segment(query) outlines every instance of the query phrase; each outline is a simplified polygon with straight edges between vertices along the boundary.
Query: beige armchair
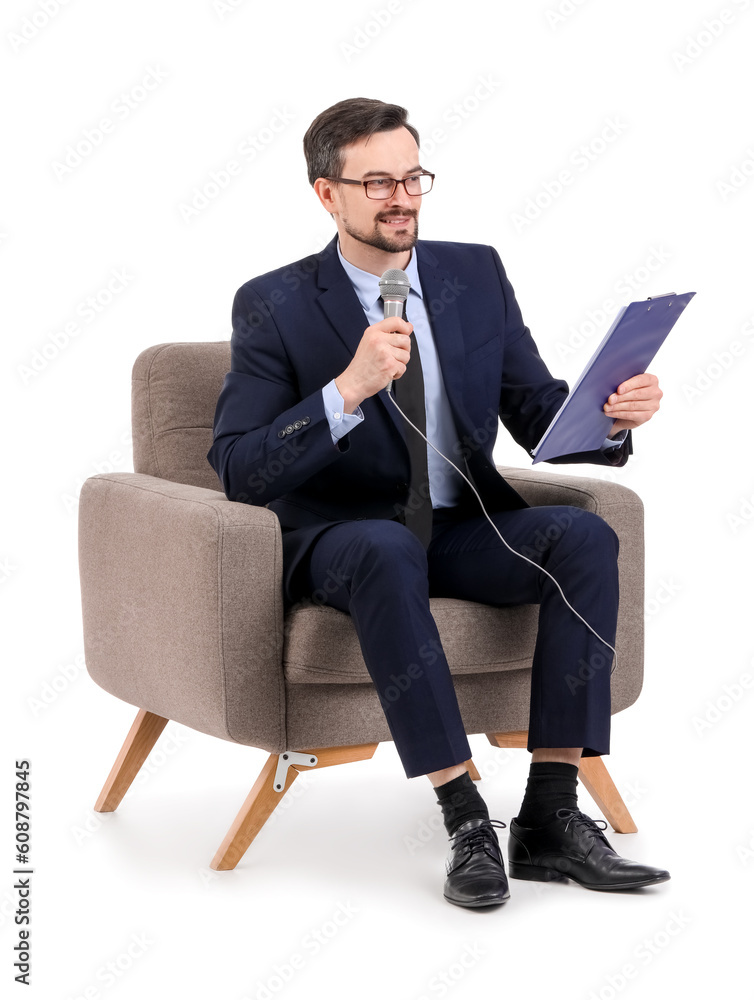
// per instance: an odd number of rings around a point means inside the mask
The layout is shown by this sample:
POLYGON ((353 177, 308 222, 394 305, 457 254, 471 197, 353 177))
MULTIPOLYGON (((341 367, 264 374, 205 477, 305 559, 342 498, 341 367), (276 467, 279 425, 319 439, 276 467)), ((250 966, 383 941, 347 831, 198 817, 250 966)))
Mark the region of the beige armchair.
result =
MULTIPOLYGON (((233 869, 300 771, 368 758, 390 734, 348 614, 312 602, 286 611, 282 601, 281 533, 276 516, 268 509, 227 501, 207 459, 215 404, 230 361, 229 342, 161 344, 142 352, 133 368, 132 411, 135 473, 103 474, 86 480, 80 495, 79 548, 86 664, 91 677, 107 691, 138 708, 137 716, 94 808, 102 813, 116 809, 169 719, 232 742, 265 750, 270 755, 210 866, 214 869, 233 869)), ((531 663, 537 625, 537 606, 502 609, 451 599, 433 599, 431 606, 449 662, 467 734, 484 733, 495 746, 525 747, 531 663)), ((640 499, 626 487, 599 480, 507 467, 503 474, 531 504, 572 504, 602 515, 620 536, 621 601, 617 635, 618 664, 612 678, 612 713, 621 711, 634 703, 641 689, 643 661, 643 511, 640 499)), ((637 830, 600 757, 582 759, 579 777, 617 833, 637 830)), ((477 781, 480 777, 471 760, 468 769, 477 781)))

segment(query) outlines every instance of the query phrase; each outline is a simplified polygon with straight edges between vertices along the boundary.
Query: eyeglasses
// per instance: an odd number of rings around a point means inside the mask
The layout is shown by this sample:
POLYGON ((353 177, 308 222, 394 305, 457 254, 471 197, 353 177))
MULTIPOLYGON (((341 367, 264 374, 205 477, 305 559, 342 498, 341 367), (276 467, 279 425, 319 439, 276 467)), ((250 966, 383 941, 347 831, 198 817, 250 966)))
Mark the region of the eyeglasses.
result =
POLYGON ((345 184, 363 185, 367 198, 374 200, 387 200, 393 196, 399 184, 403 184, 407 195, 415 197, 429 193, 432 189, 435 175, 429 172, 421 172, 402 179, 396 179, 387 177, 371 179, 364 181, 342 178, 327 178, 332 181, 345 184))

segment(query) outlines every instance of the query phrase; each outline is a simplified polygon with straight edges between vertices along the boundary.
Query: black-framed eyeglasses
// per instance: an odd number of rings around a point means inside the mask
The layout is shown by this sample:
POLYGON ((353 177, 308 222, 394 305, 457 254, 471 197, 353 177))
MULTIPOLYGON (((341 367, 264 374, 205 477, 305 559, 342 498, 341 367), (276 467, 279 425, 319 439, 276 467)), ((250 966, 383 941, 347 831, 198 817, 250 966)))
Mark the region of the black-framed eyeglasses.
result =
POLYGON ((388 178, 375 178, 363 181, 339 177, 327 179, 336 182, 363 186, 367 197, 373 200, 386 200, 392 197, 397 189, 398 184, 403 184, 407 195, 414 197, 420 196, 428 193, 432 190, 435 174, 423 171, 402 179, 388 178))

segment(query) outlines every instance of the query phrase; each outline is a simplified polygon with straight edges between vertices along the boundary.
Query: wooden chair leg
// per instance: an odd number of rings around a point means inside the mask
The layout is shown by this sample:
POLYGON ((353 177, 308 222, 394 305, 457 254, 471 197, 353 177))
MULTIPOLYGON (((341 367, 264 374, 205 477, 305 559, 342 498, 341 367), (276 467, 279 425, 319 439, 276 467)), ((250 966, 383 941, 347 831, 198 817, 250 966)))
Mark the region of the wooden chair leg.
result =
POLYGON ((301 771, 314 770, 321 767, 371 758, 379 743, 317 749, 307 752, 317 757, 317 764, 310 768, 303 765, 292 765, 288 767, 284 786, 281 791, 276 791, 273 786, 279 759, 278 753, 270 755, 220 847, 210 864, 210 868, 217 871, 231 870, 235 868, 286 792, 301 771))
POLYGON ((471 758, 465 762, 466 768, 470 776, 473 781, 481 781, 481 776, 472 759, 471 758))
POLYGON ((578 776, 616 833, 637 833, 637 827, 615 785, 601 757, 582 757, 578 776))
POLYGON ((123 798, 169 720, 142 709, 140 709, 94 807, 96 812, 110 812, 115 810, 123 798))
MULTIPOLYGON (((579 769, 579 778, 601 811, 616 833, 637 833, 637 828, 601 757, 581 757, 579 769)), ((491 744, 500 747, 526 748, 528 734, 525 730, 506 733, 490 733, 486 734, 491 744)))
POLYGON ((528 740, 528 731, 512 731, 501 733, 486 733, 488 740, 493 746, 503 748, 526 748, 528 740))

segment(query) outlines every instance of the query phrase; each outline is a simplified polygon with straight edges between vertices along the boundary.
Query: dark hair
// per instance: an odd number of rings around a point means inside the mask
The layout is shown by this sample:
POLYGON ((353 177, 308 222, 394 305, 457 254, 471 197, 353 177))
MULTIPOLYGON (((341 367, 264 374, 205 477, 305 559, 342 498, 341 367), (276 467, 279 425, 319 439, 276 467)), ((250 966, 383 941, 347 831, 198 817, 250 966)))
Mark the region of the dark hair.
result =
POLYGON ((304 152, 307 163, 309 181, 312 186, 319 177, 337 177, 341 174, 343 163, 343 148, 378 132, 391 131, 405 126, 419 146, 419 135, 416 129, 408 123, 408 113, 405 108, 377 100, 364 98, 353 98, 338 102, 318 115, 307 130, 303 140, 304 152))

